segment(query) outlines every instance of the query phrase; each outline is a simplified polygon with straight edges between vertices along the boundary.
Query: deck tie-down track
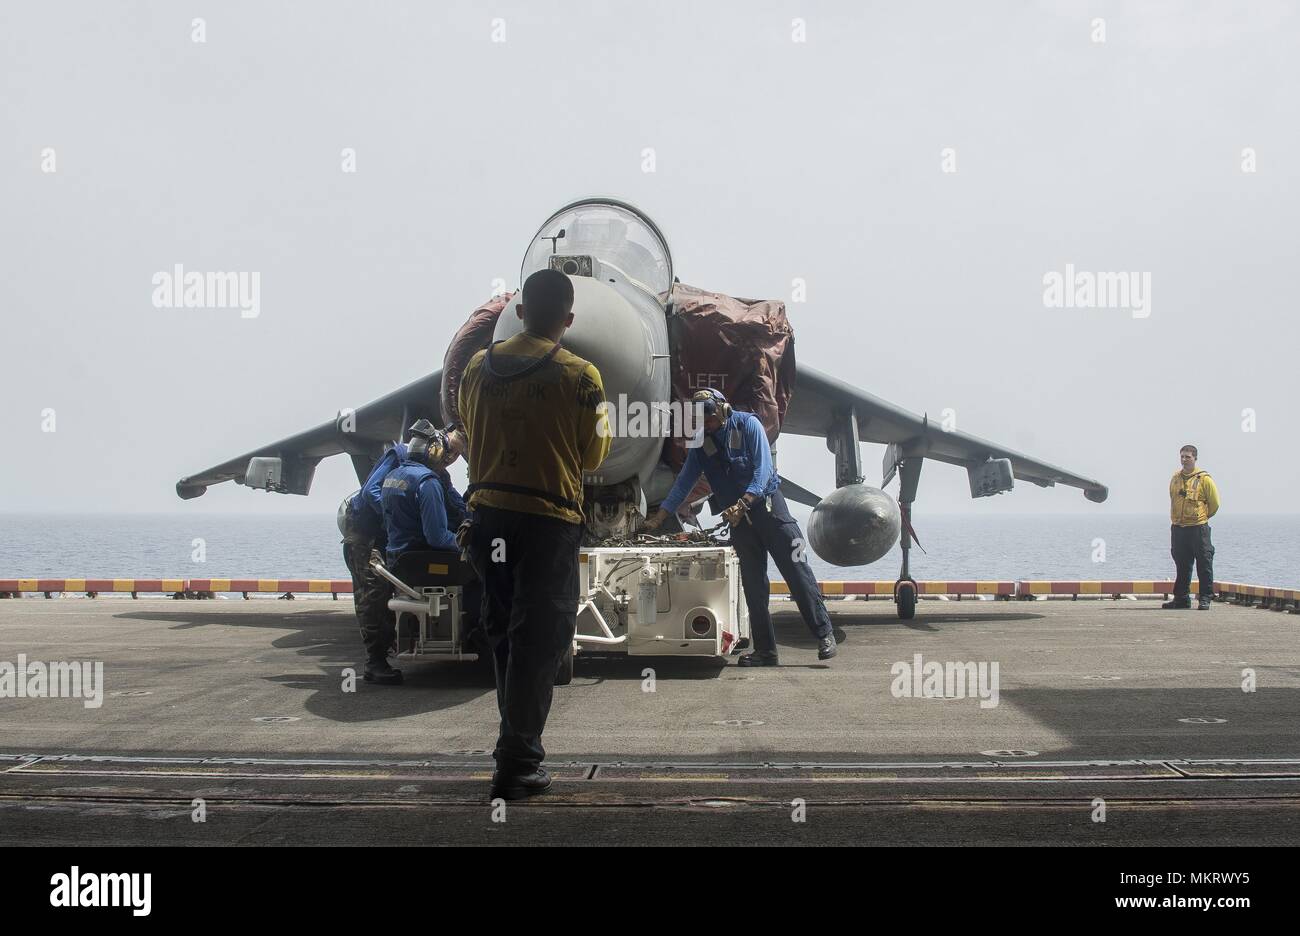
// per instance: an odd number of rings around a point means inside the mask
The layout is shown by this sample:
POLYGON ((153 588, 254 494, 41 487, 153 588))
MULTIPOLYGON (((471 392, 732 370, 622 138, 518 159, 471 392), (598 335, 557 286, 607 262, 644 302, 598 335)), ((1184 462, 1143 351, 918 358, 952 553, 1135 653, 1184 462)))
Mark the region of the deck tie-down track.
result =
MULTIPOLYGON (((1159 758, 1142 759, 901 761, 895 762, 702 760, 663 762, 592 758, 547 762, 556 782, 551 794, 526 805, 563 809, 650 809, 789 808, 792 797, 830 808, 1008 810, 1071 807, 1101 795, 1109 805, 1147 809, 1300 809, 1300 758, 1159 758)), ((197 796, 211 809, 462 809, 486 804, 492 761, 485 755, 402 759, 300 758, 64 753, 0 753, 0 809, 57 807, 146 809, 166 813, 190 810, 197 796)))
MULTIPOLYGON (((668 779, 683 782, 727 781, 796 783, 804 781, 865 783, 1020 782, 1228 780, 1300 780, 1300 758, 1200 758, 1166 757, 1123 759, 1053 760, 1027 757, 929 761, 744 761, 703 759, 686 761, 580 759, 547 761, 547 767, 558 780, 622 782, 668 779)), ((315 757, 281 758, 204 755, 148 755, 105 753, 0 753, 0 776, 44 774, 134 777, 210 777, 215 779, 382 780, 408 779, 434 781, 478 780, 494 766, 485 752, 410 759, 321 758, 315 757)))

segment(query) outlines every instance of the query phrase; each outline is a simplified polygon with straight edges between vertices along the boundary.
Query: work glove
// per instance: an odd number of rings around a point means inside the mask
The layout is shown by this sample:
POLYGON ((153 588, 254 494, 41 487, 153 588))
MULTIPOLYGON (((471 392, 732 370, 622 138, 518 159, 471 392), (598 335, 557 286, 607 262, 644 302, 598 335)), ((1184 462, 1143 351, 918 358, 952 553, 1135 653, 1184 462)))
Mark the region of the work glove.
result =
POLYGON ((723 511, 722 516, 725 521, 733 527, 738 525, 741 521, 748 514, 749 504, 742 499, 723 511))
POLYGON ((467 555, 471 541, 472 521, 466 518, 459 526, 455 535, 456 542, 461 551, 463 556, 467 555))
POLYGON ((657 510, 642 522, 639 529, 644 532, 657 532, 663 523, 669 516, 663 509, 657 510))

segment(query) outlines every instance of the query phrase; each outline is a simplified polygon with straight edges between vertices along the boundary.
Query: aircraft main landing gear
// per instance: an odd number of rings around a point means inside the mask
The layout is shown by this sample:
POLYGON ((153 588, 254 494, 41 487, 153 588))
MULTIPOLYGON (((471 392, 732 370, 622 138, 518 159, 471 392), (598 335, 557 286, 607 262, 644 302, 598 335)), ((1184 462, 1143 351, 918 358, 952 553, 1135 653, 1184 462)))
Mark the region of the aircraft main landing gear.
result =
POLYGON ((898 617, 904 620, 914 619, 917 594, 917 587, 915 581, 900 579, 895 585, 895 599, 898 617))
POLYGON ((914 619, 919 587, 909 572, 909 552, 915 537, 911 522, 911 508, 915 496, 922 460, 919 456, 903 459, 899 465, 900 473, 900 494, 898 502, 901 516, 900 543, 902 554, 902 564, 899 577, 894 586, 894 596, 898 617, 903 620, 914 619))

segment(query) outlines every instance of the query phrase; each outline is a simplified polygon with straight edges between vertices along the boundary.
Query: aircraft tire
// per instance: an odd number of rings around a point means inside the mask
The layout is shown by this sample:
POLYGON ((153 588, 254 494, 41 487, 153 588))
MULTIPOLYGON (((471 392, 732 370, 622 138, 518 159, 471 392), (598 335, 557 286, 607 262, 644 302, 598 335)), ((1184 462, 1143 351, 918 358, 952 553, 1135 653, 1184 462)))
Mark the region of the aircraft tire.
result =
POLYGON ((899 619, 908 620, 913 619, 915 615, 916 599, 916 592, 910 584, 906 584, 899 587, 897 595, 897 611, 899 619))

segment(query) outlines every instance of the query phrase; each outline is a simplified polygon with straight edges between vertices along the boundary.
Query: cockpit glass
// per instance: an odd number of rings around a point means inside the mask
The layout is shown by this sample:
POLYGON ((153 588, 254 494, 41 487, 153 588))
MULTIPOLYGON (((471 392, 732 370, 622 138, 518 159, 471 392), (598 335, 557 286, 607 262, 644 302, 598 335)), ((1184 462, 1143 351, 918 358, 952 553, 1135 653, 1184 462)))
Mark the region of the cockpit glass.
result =
POLYGON ((620 275, 633 285, 640 287, 666 301, 673 282, 670 256, 667 245, 649 220, 630 208, 615 204, 593 200, 572 205, 558 213, 539 230, 527 252, 521 273, 521 282, 535 271, 548 268, 552 256, 590 256, 604 268, 604 273, 594 269, 591 275, 606 278, 620 275))

